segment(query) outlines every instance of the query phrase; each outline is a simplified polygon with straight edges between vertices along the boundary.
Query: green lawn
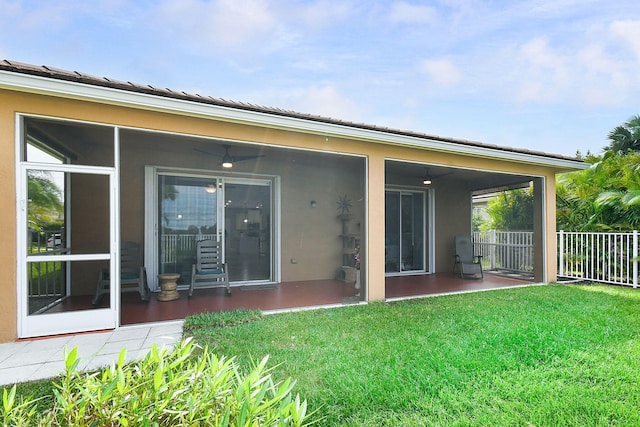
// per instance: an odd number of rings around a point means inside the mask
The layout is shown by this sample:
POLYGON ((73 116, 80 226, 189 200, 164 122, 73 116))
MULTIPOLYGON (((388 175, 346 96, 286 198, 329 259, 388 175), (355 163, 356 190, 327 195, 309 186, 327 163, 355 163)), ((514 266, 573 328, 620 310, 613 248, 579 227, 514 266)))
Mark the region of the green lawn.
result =
POLYGON ((270 365, 279 364, 274 375, 280 378, 292 377, 298 380, 296 389, 323 418, 319 425, 383 426, 424 425, 455 426, 579 426, 640 425, 640 291, 626 288, 598 286, 549 285, 433 298, 283 314, 260 317, 250 312, 245 323, 241 312, 222 318, 225 327, 216 327, 221 318, 215 315, 187 319, 187 333, 220 354, 237 356, 243 366, 270 354, 270 365))

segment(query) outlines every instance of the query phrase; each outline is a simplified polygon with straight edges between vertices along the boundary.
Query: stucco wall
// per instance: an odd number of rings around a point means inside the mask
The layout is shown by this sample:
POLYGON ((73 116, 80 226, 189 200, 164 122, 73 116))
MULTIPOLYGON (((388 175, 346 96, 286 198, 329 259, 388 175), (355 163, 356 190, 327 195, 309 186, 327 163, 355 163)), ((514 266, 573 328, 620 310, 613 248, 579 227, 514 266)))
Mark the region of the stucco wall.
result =
POLYGON ((467 187, 464 183, 454 182, 455 183, 437 184, 434 185, 435 198, 435 245, 436 249, 435 260, 435 272, 452 272, 455 252, 454 245, 454 237, 457 235, 467 235, 471 233, 471 195, 467 187))
POLYGON ((0 289, 2 296, 0 302, 0 342, 11 341, 17 337, 17 315, 16 302, 17 298, 16 279, 16 221, 15 162, 15 116, 16 106, 7 100, 5 92, 0 90, 0 197, 3 207, 0 211, 0 255, 2 259, 2 268, 0 268, 0 289))

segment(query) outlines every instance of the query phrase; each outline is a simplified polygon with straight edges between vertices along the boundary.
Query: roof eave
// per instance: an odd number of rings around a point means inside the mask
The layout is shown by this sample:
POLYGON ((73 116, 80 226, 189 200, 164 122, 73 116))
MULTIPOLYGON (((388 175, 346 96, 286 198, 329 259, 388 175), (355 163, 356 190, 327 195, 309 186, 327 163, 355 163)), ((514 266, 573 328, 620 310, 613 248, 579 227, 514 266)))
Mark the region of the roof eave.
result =
POLYGON ((0 70, 0 88, 60 97, 118 105, 213 119, 245 124, 256 125, 322 135, 397 145, 490 158, 551 167, 560 171, 567 171, 585 169, 588 165, 578 160, 540 155, 478 145, 404 134, 303 118, 199 102, 89 84, 9 71, 0 70))

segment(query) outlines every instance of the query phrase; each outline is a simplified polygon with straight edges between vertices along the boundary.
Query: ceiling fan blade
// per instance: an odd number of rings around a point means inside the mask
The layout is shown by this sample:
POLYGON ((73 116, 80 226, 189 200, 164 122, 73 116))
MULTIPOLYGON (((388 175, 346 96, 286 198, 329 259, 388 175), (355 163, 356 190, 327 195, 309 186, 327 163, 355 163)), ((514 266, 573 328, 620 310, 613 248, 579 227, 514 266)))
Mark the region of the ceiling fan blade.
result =
MULTIPOLYGON (((224 149, 224 153, 221 157, 221 161, 217 164, 222 164, 226 161, 229 161, 233 163, 238 162, 256 159, 260 158, 265 156, 261 154, 253 155, 237 155, 239 156, 234 155, 230 152, 232 147, 229 145, 223 145, 224 149)), ((194 151, 205 155, 212 156, 218 156, 210 151, 202 150, 197 148, 193 148, 194 151)))
POLYGON ((263 155, 246 155, 244 156, 232 156, 233 161, 238 162, 242 161, 255 159, 260 158, 265 156, 263 155))

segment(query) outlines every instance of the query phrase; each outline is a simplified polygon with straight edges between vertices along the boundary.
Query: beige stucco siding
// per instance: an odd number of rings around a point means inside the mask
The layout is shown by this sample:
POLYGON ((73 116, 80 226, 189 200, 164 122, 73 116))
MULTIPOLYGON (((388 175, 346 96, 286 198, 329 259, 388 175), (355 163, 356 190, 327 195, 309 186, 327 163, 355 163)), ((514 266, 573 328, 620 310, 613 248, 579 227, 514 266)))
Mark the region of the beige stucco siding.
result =
POLYGON ((0 342, 15 340, 17 333, 17 311, 16 306, 17 300, 16 277, 16 200, 15 177, 16 173, 15 164, 15 105, 11 103, 4 92, 0 91, 0 192, 0 197, 3 207, 0 211, 0 251, 2 262, 2 268, 0 268, 0 291, 3 296, 0 301, 0 342))

